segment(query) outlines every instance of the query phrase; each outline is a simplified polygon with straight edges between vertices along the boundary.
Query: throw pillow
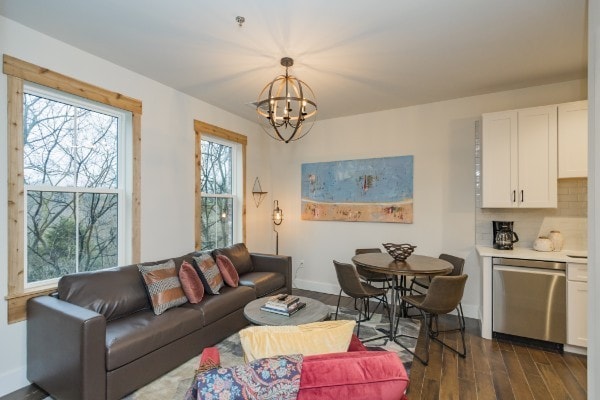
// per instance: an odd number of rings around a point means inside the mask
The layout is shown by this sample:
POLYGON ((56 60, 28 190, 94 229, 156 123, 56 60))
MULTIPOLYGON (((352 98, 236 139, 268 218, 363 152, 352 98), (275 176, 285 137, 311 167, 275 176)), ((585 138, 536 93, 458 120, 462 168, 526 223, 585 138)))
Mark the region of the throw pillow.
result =
POLYGON ((239 332, 241 344, 247 361, 252 361, 261 358, 272 357, 276 355, 299 354, 308 355, 334 353, 347 351, 356 322, 352 320, 340 320, 318 322, 295 326, 255 326, 244 329, 239 332))
POLYGON ((150 265, 138 265, 139 270, 144 280, 152 305, 154 313, 158 316, 170 308, 178 306, 187 302, 187 298, 182 289, 177 273, 175 264, 172 259, 162 264, 150 265))
POLYGON ((179 278, 184 292, 190 303, 195 304, 199 303, 202 299, 204 295, 204 287, 202 282, 198 274, 192 265, 186 261, 183 261, 179 271, 179 278))
POLYGON ((206 293, 216 295, 223 286, 223 279, 218 267, 210 254, 201 254, 203 255, 193 257, 196 268, 198 269, 200 278, 204 286, 206 293))
POLYGON ((296 400, 300 386, 303 355, 297 355, 280 356, 272 358, 257 360, 246 365, 239 365, 227 368, 217 368, 198 374, 193 383, 194 387, 189 391, 193 397, 194 391, 198 399, 245 399, 268 400, 296 400))
POLYGON ((234 287, 238 287, 239 283, 239 276, 236 269, 231 261, 227 256, 223 255, 217 255, 216 260, 217 265, 225 283, 229 286, 234 287))

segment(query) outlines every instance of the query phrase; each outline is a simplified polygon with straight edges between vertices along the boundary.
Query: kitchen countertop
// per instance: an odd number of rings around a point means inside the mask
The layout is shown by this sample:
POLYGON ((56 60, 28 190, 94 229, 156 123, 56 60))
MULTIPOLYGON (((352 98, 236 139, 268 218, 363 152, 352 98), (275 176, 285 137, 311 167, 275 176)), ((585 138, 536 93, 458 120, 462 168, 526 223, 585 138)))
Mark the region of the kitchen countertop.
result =
POLYGON ((583 256, 587 256, 587 251, 575 251, 565 250, 557 252, 542 252, 527 248, 516 247, 512 250, 499 250, 489 246, 476 245, 476 248, 480 256, 485 257, 496 257, 513 258, 548 261, 553 261, 584 264, 588 262, 587 258, 577 258, 569 257, 569 255, 583 256))

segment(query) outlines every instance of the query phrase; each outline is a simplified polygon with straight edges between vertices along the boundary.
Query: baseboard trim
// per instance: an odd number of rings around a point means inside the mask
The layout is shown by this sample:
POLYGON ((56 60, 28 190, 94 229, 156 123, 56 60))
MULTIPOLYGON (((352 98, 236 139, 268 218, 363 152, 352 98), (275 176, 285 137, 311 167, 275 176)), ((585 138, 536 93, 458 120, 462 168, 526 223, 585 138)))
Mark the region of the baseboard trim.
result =
POLYGON ((314 291, 318 292, 323 293, 338 295, 341 288, 337 285, 327 283, 319 282, 303 279, 295 279, 294 282, 295 287, 299 289, 314 291))
POLYGON ((5 372, 0 375, 0 396, 3 396, 18 390, 31 384, 26 378, 26 368, 22 367, 5 372))

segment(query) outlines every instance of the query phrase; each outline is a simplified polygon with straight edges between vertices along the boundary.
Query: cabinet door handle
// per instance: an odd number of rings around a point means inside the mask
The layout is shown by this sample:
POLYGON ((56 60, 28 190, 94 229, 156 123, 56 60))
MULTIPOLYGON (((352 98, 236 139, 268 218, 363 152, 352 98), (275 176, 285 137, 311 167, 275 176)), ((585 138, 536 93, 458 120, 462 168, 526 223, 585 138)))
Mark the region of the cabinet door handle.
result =
POLYGON ((513 190, 513 203, 516 202, 516 190, 513 190))
POLYGON ((521 202, 524 202, 524 190, 521 190, 521 202))

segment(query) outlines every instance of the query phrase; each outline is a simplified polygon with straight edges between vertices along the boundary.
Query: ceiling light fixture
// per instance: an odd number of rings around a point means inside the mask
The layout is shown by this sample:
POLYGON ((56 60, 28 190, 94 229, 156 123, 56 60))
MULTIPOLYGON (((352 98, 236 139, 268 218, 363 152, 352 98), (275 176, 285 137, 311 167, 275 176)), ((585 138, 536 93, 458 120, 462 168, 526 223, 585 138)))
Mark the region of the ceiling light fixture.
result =
POLYGON ((275 139, 286 143, 300 139, 309 132, 316 119, 317 107, 312 89, 304 82, 288 74, 288 68, 294 65, 293 58, 283 57, 280 64, 286 68, 285 75, 280 75, 264 87, 259 96, 256 107, 260 124, 268 135, 275 139))

